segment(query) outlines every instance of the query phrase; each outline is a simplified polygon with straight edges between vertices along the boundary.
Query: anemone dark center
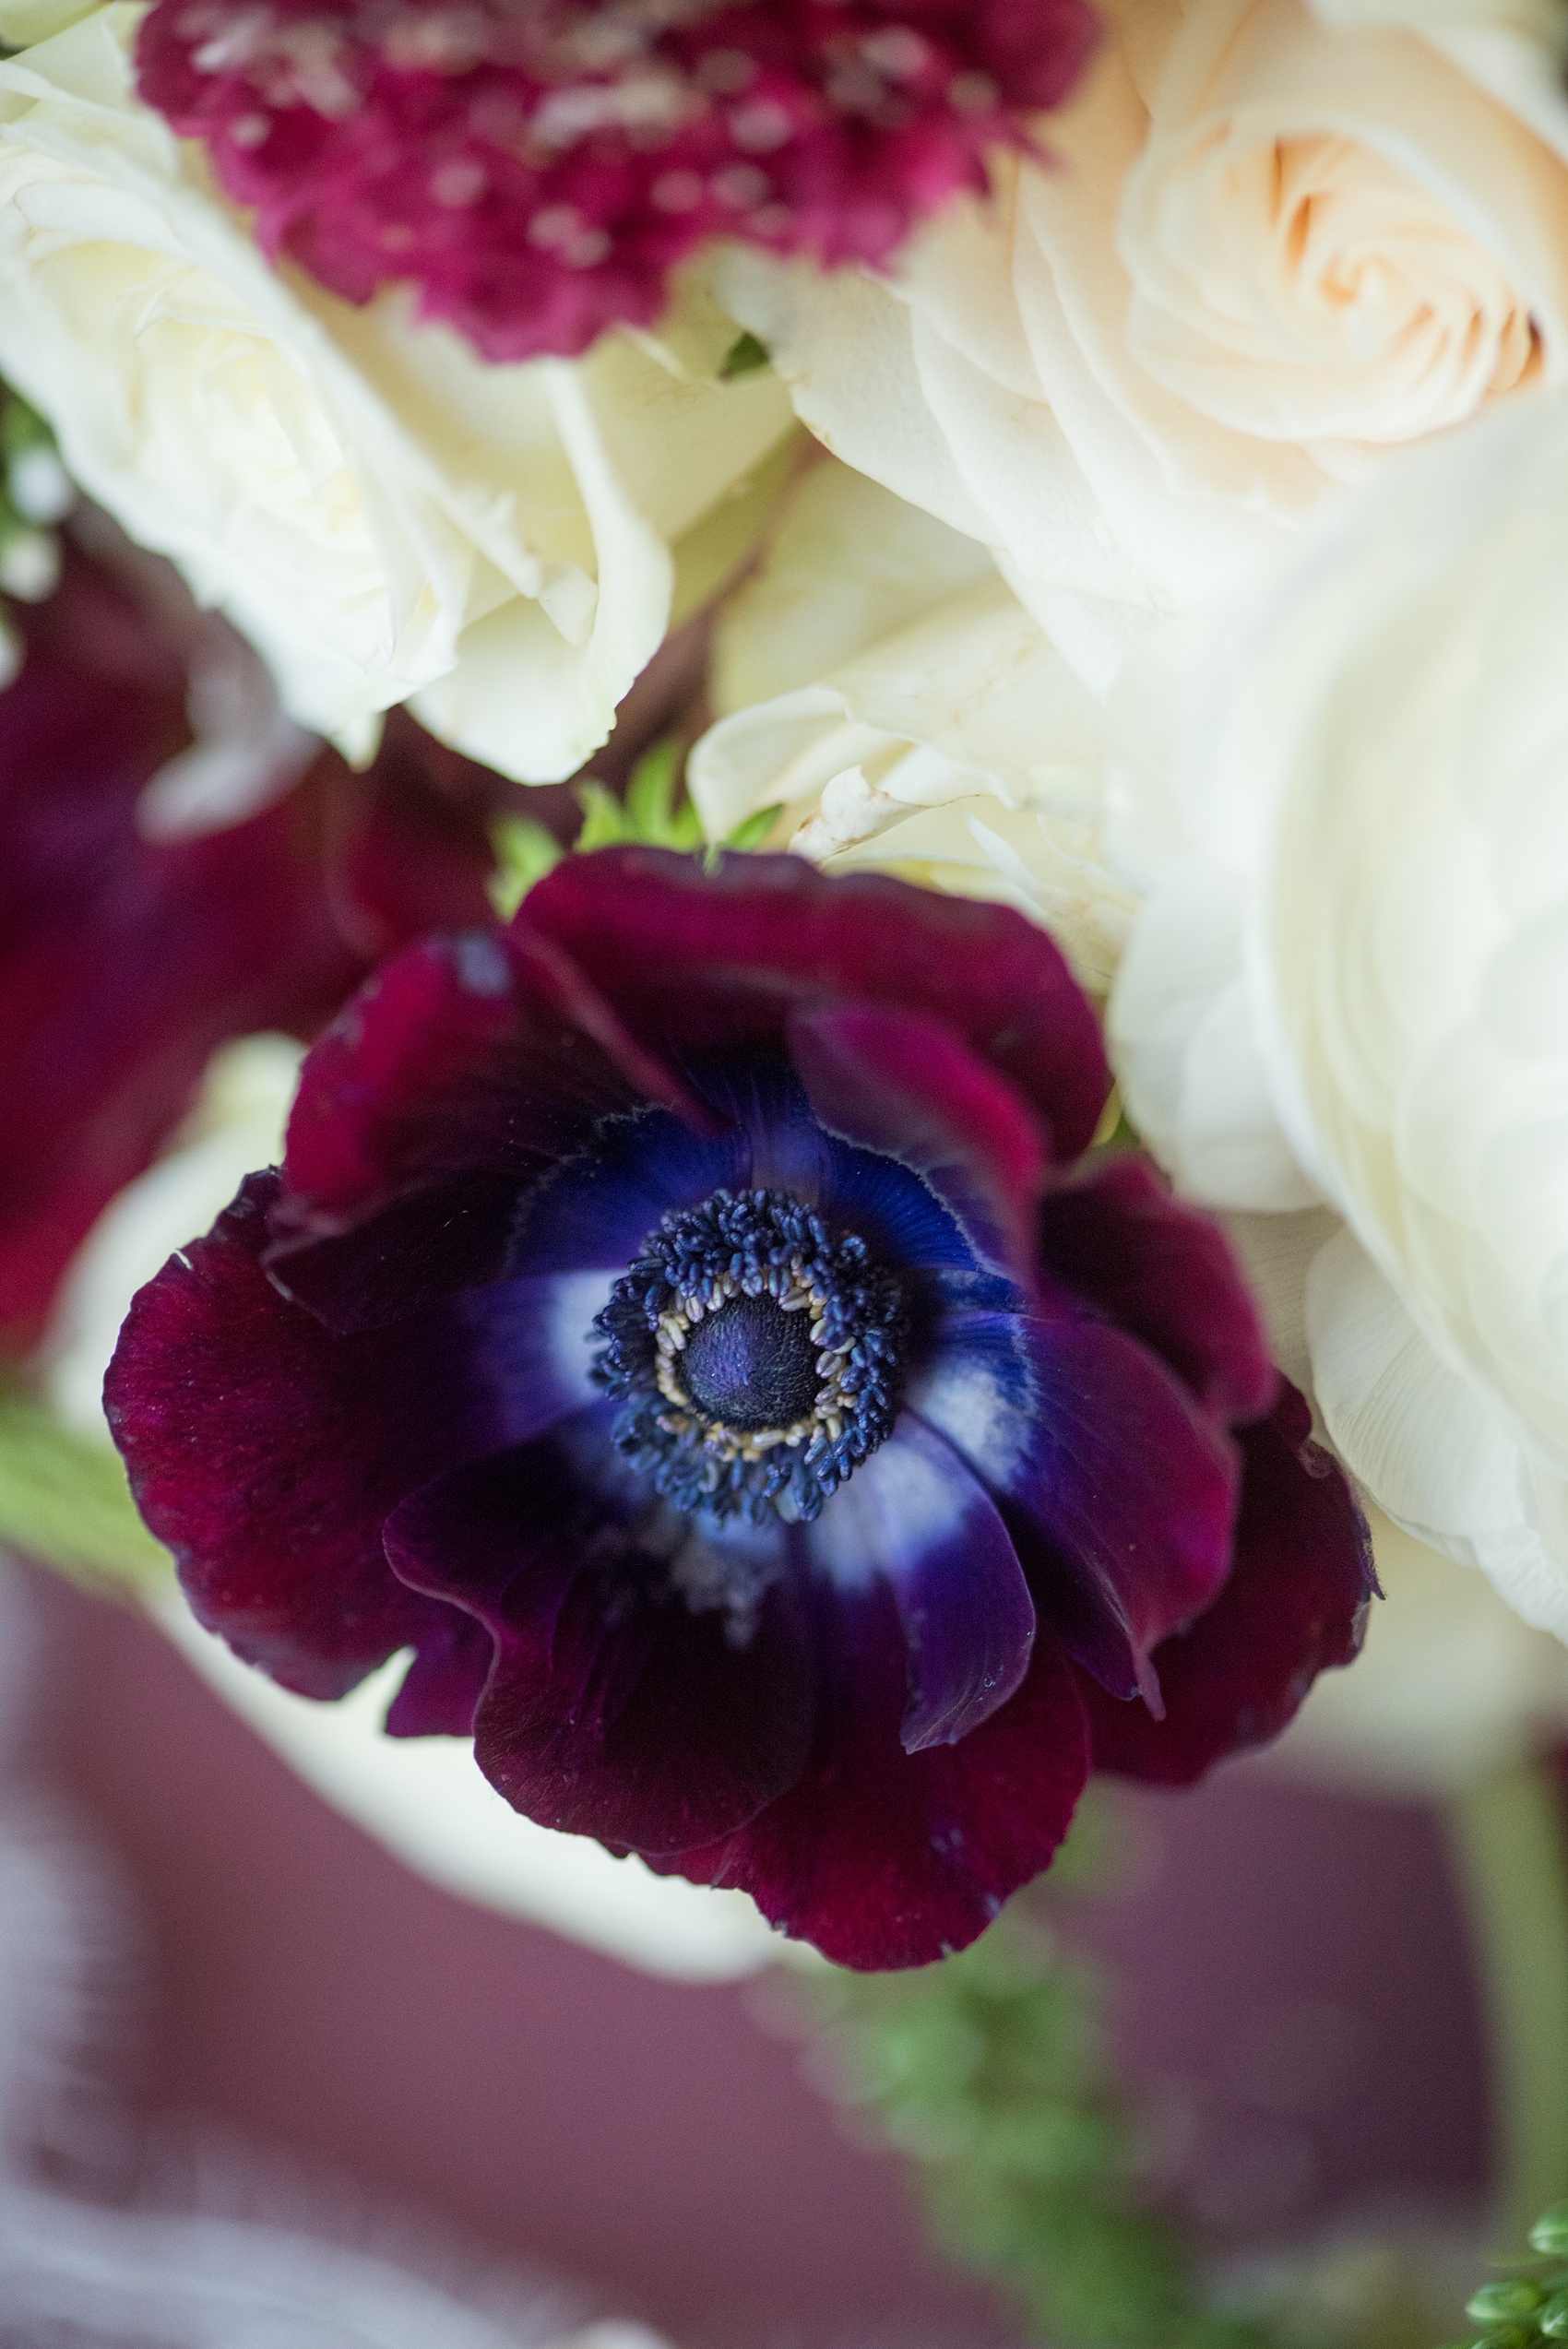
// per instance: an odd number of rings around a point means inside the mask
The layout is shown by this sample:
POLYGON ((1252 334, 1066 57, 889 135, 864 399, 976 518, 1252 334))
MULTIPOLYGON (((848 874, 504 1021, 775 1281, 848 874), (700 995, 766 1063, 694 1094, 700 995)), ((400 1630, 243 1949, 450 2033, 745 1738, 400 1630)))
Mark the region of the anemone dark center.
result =
POLYGON ((740 1513, 755 1521, 770 1512, 806 1521, 891 1431, 902 1382, 907 1327, 900 1283, 856 1234, 831 1230, 814 1209, 783 1190, 719 1191, 695 1207, 669 1213, 654 1229, 595 1320, 601 1344, 591 1375, 623 1406, 616 1419, 616 1442, 678 1507, 719 1519, 740 1513))
POLYGON ((695 1406, 712 1419, 746 1431, 789 1426, 811 1415, 821 1382, 807 1312, 783 1311, 770 1298, 740 1296, 696 1325, 687 1337, 681 1366, 683 1382, 695 1406))

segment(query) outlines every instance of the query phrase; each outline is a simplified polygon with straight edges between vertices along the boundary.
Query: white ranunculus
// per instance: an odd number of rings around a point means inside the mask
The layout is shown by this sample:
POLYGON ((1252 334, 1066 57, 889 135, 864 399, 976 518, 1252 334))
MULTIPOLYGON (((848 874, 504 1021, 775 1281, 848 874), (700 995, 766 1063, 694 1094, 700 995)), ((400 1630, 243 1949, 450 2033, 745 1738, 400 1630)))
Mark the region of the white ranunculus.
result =
POLYGON ((1103 990, 1112 971, 1134 899, 1099 863, 1097 843, 1105 743, 1102 713, 975 542, 850 469, 826 460, 799 485, 762 569, 728 600, 716 639, 711 694, 721 715, 690 756, 689 785, 710 836, 722 837, 750 814, 778 807, 773 838, 837 872, 875 868, 954 893, 1011 902, 1054 931, 1085 983, 1103 990))
POLYGON ((607 336, 583 362, 489 366, 444 326, 416 324, 401 290, 354 309, 262 255, 242 215, 218 194, 199 145, 182 142, 134 95, 130 53, 139 10, 116 4, 0 65, 0 368, 51 419, 73 474, 137 540, 174 558, 201 600, 222 607, 274 666, 290 714, 358 752, 369 749, 378 712, 407 698, 438 735, 522 781, 565 777, 605 740, 618 702, 660 643, 673 614, 707 592, 744 543, 756 506, 740 492, 789 428, 784 392, 766 373, 726 386, 692 375, 644 341, 607 336))
POLYGON ((1115 839, 1150 894, 1122 967, 1111 1011, 1112 1044, 1132 1113, 1185 1190, 1217 1204, 1271 1210, 1325 1200, 1348 1228, 1321 1253, 1307 1280, 1307 1323, 1316 1397, 1336 1446, 1391 1515, 1453 1556, 1481 1564, 1526 1616, 1568 1636, 1568 399, 1526 400, 1394 469, 1329 526, 1253 606, 1214 617, 1209 661, 1134 659, 1122 687, 1142 732, 1115 764, 1115 839), (1173 749, 1162 766, 1152 747, 1163 727, 1173 749))
POLYGON ((992 207, 961 206, 918 239, 894 285, 733 263, 730 288, 792 383, 800 414, 838 456, 984 541, 1035 615, 1096 686, 1110 677, 1142 613, 1182 609, 1236 582, 1346 480, 1360 479, 1396 445, 1442 431, 1538 383, 1568 383, 1568 118, 1554 19, 1529 0, 1120 0, 1109 39, 1079 97, 1046 124, 1051 166, 1006 166, 992 207))

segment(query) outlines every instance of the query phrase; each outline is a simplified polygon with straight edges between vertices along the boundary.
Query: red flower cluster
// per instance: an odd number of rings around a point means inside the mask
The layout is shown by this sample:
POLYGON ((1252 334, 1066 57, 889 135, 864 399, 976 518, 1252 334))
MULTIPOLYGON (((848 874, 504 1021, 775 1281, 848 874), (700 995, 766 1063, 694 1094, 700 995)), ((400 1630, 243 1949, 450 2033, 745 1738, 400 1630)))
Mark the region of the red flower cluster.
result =
POLYGON ((961 189, 983 190, 987 148, 1028 146, 1029 116, 1062 101, 1089 53, 1097 27, 1087 0, 156 0, 140 35, 140 93, 184 134, 208 140, 223 186, 256 212, 260 241, 356 303, 393 279, 416 284, 422 314, 453 324, 492 362, 579 352, 611 324, 651 325, 663 307, 670 270, 703 243, 725 235, 834 265, 886 262, 915 225, 961 189))

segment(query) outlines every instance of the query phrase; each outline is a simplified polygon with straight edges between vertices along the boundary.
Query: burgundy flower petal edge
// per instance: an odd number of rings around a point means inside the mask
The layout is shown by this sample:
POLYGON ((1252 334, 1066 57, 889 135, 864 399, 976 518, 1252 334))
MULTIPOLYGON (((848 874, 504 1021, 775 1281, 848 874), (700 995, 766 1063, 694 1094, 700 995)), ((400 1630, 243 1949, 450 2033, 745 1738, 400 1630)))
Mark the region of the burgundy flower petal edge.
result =
POLYGON ((1157 1722, 1141 1701, 1121 1702, 1086 1678, 1082 1683, 1098 1769, 1170 1785, 1192 1784, 1223 1755, 1272 1740, 1292 1718, 1319 1672, 1351 1663, 1360 1650, 1376 1583, 1366 1524, 1343 1471, 1310 1439, 1310 1413, 1298 1391, 1287 1385, 1271 1417, 1240 1432, 1245 1468, 1232 1571, 1216 1602, 1185 1631, 1154 1651, 1166 1712, 1157 1722))
POLYGON ((1060 1280, 1160 1357, 1223 1423, 1247 1424, 1270 1411, 1280 1385, 1257 1310, 1223 1230, 1206 1216, 1176 1198, 1142 1154, 1120 1151, 1087 1164, 1052 1186, 1041 1206, 1037 1228, 1040 1259, 1060 1280))
POLYGON ((365 1328, 457 1288, 505 1274, 518 1198, 527 1186, 586 1140, 599 1119, 653 1101, 672 1109, 698 1132, 713 1128, 713 1117, 666 1064, 627 1035, 611 1008, 554 945, 519 926, 427 939, 392 958, 364 986, 316 1043, 304 1067, 288 1131, 283 1191, 273 1210, 267 1266, 289 1293, 337 1329, 365 1328))
POLYGON ((1047 1867, 1071 1821, 1089 1765, 1087 1722, 1075 1675, 1056 1640, 1043 1631, 1036 1641, 1028 1676, 1009 1702, 958 1743, 906 1754, 898 1747, 898 1726, 906 1701, 904 1648, 887 1595, 839 1598, 828 1647, 834 1673, 812 1762, 798 1785, 740 1833, 716 1846, 652 1864, 700 1882, 742 1888, 785 1934, 810 1941, 834 1963, 866 1971, 926 1964, 968 1945, 994 1919, 1006 1897, 1047 1867))
POLYGON ((1013 909, 914 889, 880 875, 827 878, 796 856, 723 855, 707 870, 672 852, 620 847, 564 860, 531 891, 525 908, 529 926, 552 939, 605 994, 635 1035, 672 1053, 766 1044, 781 1038, 787 1014, 843 998, 937 1017, 1019 1088, 1044 1124, 1056 1162, 1077 1157, 1094 1136, 1111 1083, 1096 1017, 1050 937, 1013 909))
POLYGON ((260 1265, 278 1176, 252 1176, 206 1239, 193 1242, 134 1299, 105 1386, 105 1407, 144 1520, 173 1553, 192 1610, 244 1658, 301 1694, 338 1698, 403 1645, 449 1647, 448 1609, 398 1583, 387 1568, 381 1532, 388 1513, 412 1487, 473 1453, 493 1450, 524 1433, 508 1403, 477 1374, 466 1332, 434 1315, 362 1336, 334 1336, 277 1292, 260 1265))

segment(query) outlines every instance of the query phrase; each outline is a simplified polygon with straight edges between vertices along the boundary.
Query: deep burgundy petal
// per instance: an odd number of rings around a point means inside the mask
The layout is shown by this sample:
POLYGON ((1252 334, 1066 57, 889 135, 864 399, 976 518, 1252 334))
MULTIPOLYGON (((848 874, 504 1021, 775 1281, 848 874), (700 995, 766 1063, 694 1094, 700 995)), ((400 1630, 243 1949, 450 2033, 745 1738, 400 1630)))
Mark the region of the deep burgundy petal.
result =
POLYGON ((697 1881, 741 1887, 788 1934, 809 1940, 837 1963, 868 1970, 925 1964, 968 1944, 994 1918, 1006 1896, 1046 1868, 1072 1817, 1088 1766, 1087 1724, 1072 1667, 1049 1632, 1037 1639, 1028 1674, 1011 1701, 959 1743, 906 1755, 897 1738, 905 1700, 904 1642, 889 1593, 874 1584, 862 1594, 837 1596, 823 1640, 833 1677, 812 1766, 798 1785, 738 1834, 707 1850, 683 1853, 669 1868, 697 1881))
POLYGON ((1045 1172, 1048 1138, 1018 1089, 981 1062, 945 1021, 878 1003, 848 1001, 796 1009, 786 1023, 790 1048, 812 1109, 822 1124, 851 1143, 892 1157, 921 1175, 956 1216, 979 1256, 1029 1289, 1035 1264, 1034 1219, 1045 1172))
POLYGON ((397 1738, 441 1735, 471 1737, 476 1707, 489 1675, 494 1649, 484 1627, 455 1607, 442 1607, 422 1632, 420 1645, 386 1713, 385 1733, 397 1738))
POLYGON ((446 1641, 445 1609, 398 1583, 386 1566, 381 1528, 388 1513, 410 1489, 460 1459, 517 1440, 541 1402, 538 1391, 490 1379, 460 1319, 434 1313, 372 1335, 336 1337, 276 1291, 258 1263, 276 1175, 251 1177, 209 1235, 173 1258, 134 1300, 105 1386, 106 1409, 144 1518, 172 1551, 197 1618, 285 1685, 315 1697, 338 1697, 400 1646, 446 1641))
MULTIPOLYGON (((346 1334, 376 1328, 499 1276, 505 1267, 519 1208, 520 1177, 512 1167, 499 1172, 469 1169, 446 1181, 410 1191, 344 1232, 270 1240, 263 1260, 275 1287, 337 1333, 346 1334)), ((286 1202, 274 1210, 273 1228, 288 1229, 294 1212, 286 1202)))
POLYGON ((127 585, 67 544, 62 585, 44 603, 10 608, 26 642, 22 671, 0 695, 0 1346, 24 1347, 35 1338, 66 1261, 112 1195, 143 1170, 187 1109, 210 1053, 227 1038, 261 1028, 313 1033, 362 978, 370 961, 432 920, 482 919, 491 854, 478 801, 432 779, 433 743, 406 720, 390 752, 359 777, 326 751, 288 795, 253 818, 199 836, 151 838, 137 829, 137 800, 160 765, 188 744, 186 640, 222 624, 200 618, 157 565, 162 602, 148 597, 134 557, 127 585))
POLYGON ((1279 1382, 1255 1307, 1223 1231, 1214 1221, 1173 1198, 1151 1163, 1136 1153, 1117 1154, 1077 1170, 1049 1192, 1039 1215, 1038 1234, 1041 1259, 1066 1285, 1163 1358, 1226 1423, 1244 1423, 1264 1416, 1273 1405, 1279 1382))
POLYGON ((137 799, 156 771, 188 743, 184 661, 150 616, 83 556, 68 549, 61 587, 44 603, 10 610, 26 640, 22 671, 0 695, 0 1343, 22 1348, 35 1337, 68 1258, 112 1195, 143 1170, 189 1105, 209 1054, 224 1038, 254 1028, 300 1026, 325 1016, 363 973, 332 921, 313 839, 320 793, 303 787, 255 820, 204 837, 154 842, 137 831, 137 799))
POLYGON ((613 1014, 549 943, 515 931, 480 931, 422 941, 384 965, 319 1040, 308 1059, 290 1126, 284 1176, 291 1207, 327 1227, 333 1218, 357 1218, 406 1190, 447 1180, 469 1169, 514 1169, 524 1180, 579 1145, 599 1117, 637 1107, 649 1097, 685 1101, 679 1083, 621 1036, 613 1014))
POLYGON ((368 967, 427 931, 469 930, 493 918, 486 884, 495 863, 489 822, 515 798, 515 786, 433 740, 403 707, 387 711, 378 754, 370 769, 355 774, 338 762, 327 827, 326 865, 331 906, 340 935, 368 967))
POLYGON ((911 1414, 904 1413, 888 1441, 854 1472, 805 1536, 812 1558, 837 1586, 853 1591, 879 1573, 891 1587, 908 1645, 909 1692, 899 1733, 906 1752, 955 1742, 978 1727, 1013 1696, 1028 1670, 1037 1616, 1016 1550, 995 1507, 953 1448, 911 1414))
POLYGON ((290 1121, 282 1193, 272 1216, 270 1265, 291 1292, 339 1329, 362 1328, 407 1311, 410 1302, 500 1276, 508 1267, 520 1202, 531 1183, 588 1140, 600 1119, 635 1110, 651 1099, 676 1109, 697 1129, 712 1128, 713 1117, 673 1074, 626 1037, 612 1011, 550 942, 496 929, 423 940, 386 964, 312 1048, 290 1121), (403 1278, 409 1219, 432 1239, 403 1278))
POLYGON ((1022 1089, 1048 1127, 1058 1160, 1087 1148, 1107 1097, 1110 1079, 1094 1014, 1046 933, 1011 909, 912 889, 881 876, 824 877, 801 858, 727 855, 709 869, 671 852, 623 847, 564 860, 529 895, 525 919, 564 948, 611 1000, 636 1036, 671 1051, 732 1049, 777 1040, 788 1010, 842 996, 937 1015, 1022 1089))
POLYGON ((785 1572, 783 1530, 754 1537, 747 1555, 773 1578, 744 1623, 713 1605, 696 1612, 671 1583, 696 1587, 714 1564, 692 1525, 633 1489, 609 1451, 602 1406, 559 1434, 444 1476, 402 1504, 387 1524, 387 1554, 406 1582, 469 1608, 493 1639, 494 1668, 474 1722, 476 1761, 509 1803, 540 1823, 647 1852, 668 1852, 740 1827, 798 1779, 810 1751, 815 1714, 815 1672, 799 1576, 785 1572), (596 1476, 594 1448, 607 1456, 596 1476))
POLYGON ((1343 1472, 1310 1439, 1310 1415, 1299 1393, 1287 1385, 1271 1417, 1241 1432, 1245 1468, 1233 1570, 1218 1600, 1188 1631, 1163 1643, 1154 1658, 1167 1710, 1158 1722, 1140 1700, 1121 1702, 1085 1677, 1081 1686, 1092 1726, 1096 1768, 1164 1784, 1190 1784, 1223 1755, 1272 1739, 1292 1717, 1319 1670, 1350 1663, 1359 1651, 1374 1580, 1367 1527, 1343 1472))

